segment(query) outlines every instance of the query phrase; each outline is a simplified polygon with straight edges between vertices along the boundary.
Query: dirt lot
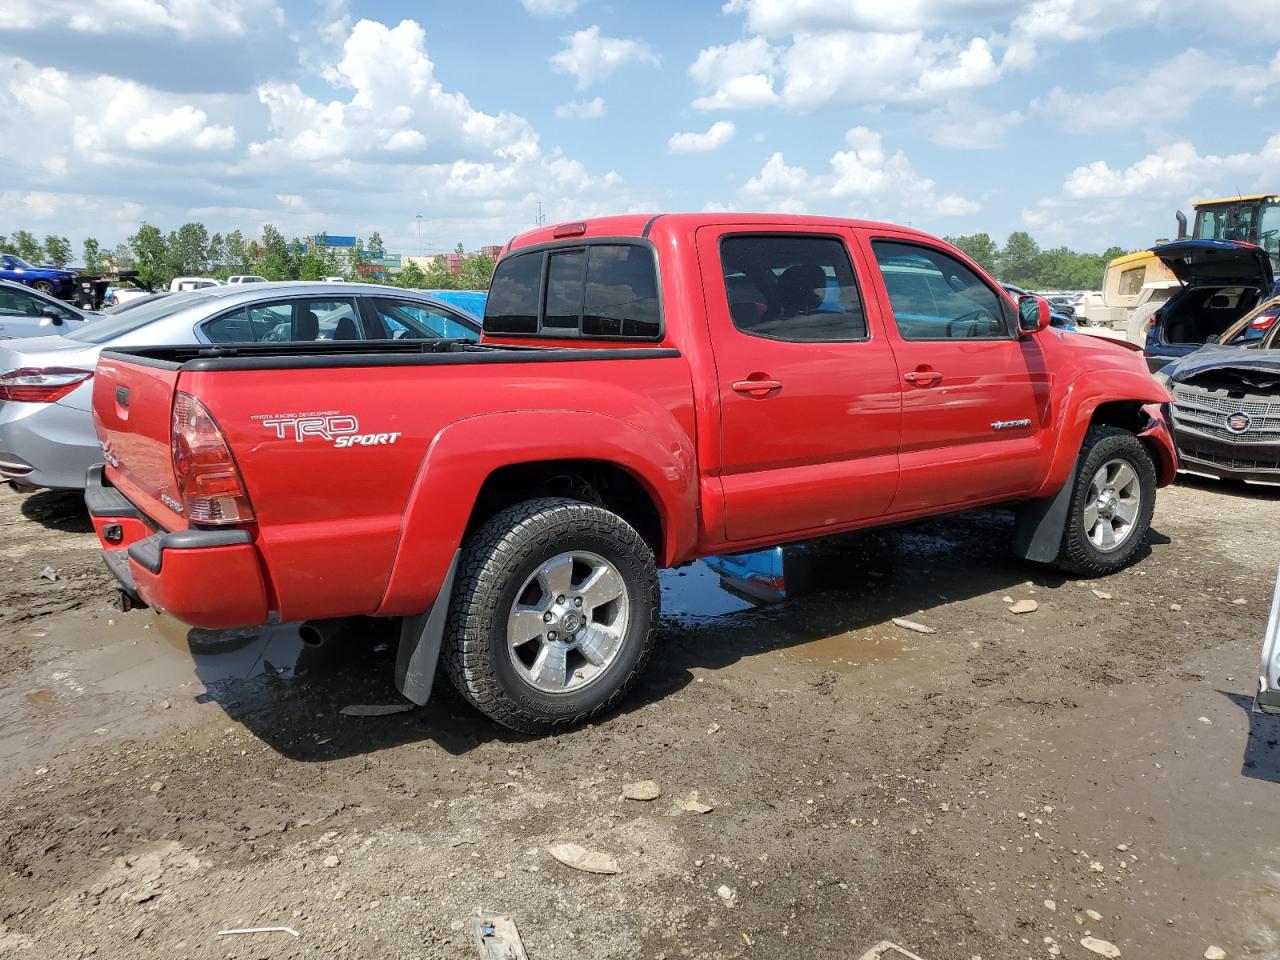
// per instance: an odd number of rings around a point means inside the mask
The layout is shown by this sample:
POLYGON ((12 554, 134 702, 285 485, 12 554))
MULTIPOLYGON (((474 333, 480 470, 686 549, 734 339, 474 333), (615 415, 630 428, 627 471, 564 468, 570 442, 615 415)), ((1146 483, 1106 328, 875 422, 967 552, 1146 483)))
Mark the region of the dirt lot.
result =
POLYGON ((1211 943, 1235 957, 1280 958, 1279 724, 1249 714, 1258 650, 1279 552, 1280 497, 1234 487, 1183 484, 1162 493, 1148 557, 1106 582, 1074 582, 1007 557, 1008 518, 992 511, 871 538, 831 561, 832 586, 788 603, 752 609, 720 592, 702 567, 666 576, 667 617, 648 677, 622 713, 558 738, 530 740, 494 728, 444 688, 427 708, 372 719, 340 716, 344 704, 393 702, 389 637, 373 633, 305 650, 289 627, 238 636, 192 634, 149 612, 116 613, 91 532, 74 496, 0 492, 0 906, 0 954, 27 957, 260 958, 474 958, 467 919, 480 909, 514 916, 531 958, 855 957, 887 938, 930 960, 1095 956, 1079 944, 1088 935, 1114 943, 1126 958, 1199 958, 1211 943), (547 847, 568 840, 613 856, 621 871, 612 877, 575 872, 551 859, 547 847), (651 778, 663 793, 650 803, 621 799, 624 784, 651 778), (218 937, 224 927, 290 926, 300 933, 218 937), (925 636, 892 625, 905 616, 937 630, 925 636), (678 808, 693 793, 714 809, 701 815, 678 808), (1027 597, 1039 610, 1017 617, 1005 608, 1027 597))

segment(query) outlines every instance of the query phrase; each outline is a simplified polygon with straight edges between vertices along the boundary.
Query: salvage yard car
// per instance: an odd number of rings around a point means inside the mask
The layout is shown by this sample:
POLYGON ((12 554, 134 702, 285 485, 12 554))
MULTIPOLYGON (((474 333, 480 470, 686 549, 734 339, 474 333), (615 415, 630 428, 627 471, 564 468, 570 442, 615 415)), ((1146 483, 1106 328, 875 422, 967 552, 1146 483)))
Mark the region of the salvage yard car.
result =
POLYGON ((396 684, 412 701, 426 702, 438 660, 470 704, 512 729, 542 733, 584 721, 620 702, 649 658, 659 611, 658 566, 994 504, 1016 504, 1015 552, 1084 575, 1106 574, 1133 562, 1146 537, 1158 487, 1173 480, 1177 459, 1160 409, 1170 396, 1128 348, 1050 329, 1048 304, 1035 296, 1013 301, 975 263, 941 240, 911 229, 862 221, 787 215, 673 214, 611 217, 536 229, 511 241, 496 268, 485 310, 483 341, 266 342, 236 346, 121 347, 103 351, 93 383, 93 406, 106 464, 91 471, 85 499, 125 604, 146 603, 203 628, 371 616, 402 618, 396 684))
POLYGON ((197 291, 151 294, 145 303, 134 302, 82 329, 56 329, 58 335, 0 342, 0 477, 24 487, 83 489, 88 467, 103 459, 90 416, 94 365, 104 346, 176 343, 280 342, 384 338, 420 340, 447 337, 479 339, 479 324, 472 318, 421 294, 368 284, 337 285, 287 282, 219 286, 197 291))
POLYGON ((36 336, 73 331, 89 321, 96 319, 101 315, 80 309, 51 296, 12 281, 0 280, 0 340, 36 336))
POLYGON ((69 299, 75 294, 77 284, 75 271, 61 268, 33 265, 16 255, 8 253, 0 253, 0 279, 12 281, 61 299, 69 299))
POLYGON ((1194 352, 1211 339, 1218 337, 1261 302, 1279 291, 1276 286, 1270 258, 1264 249, 1252 243, 1220 240, 1181 240, 1157 246, 1152 251, 1176 277, 1182 288, 1152 314, 1145 328, 1144 352, 1153 373, 1172 361, 1194 352))
POLYGON ((1257 484, 1280 485, 1280 322, 1280 296, 1263 302, 1224 333, 1220 343, 1212 343, 1161 370, 1156 376, 1168 385, 1173 393, 1172 426, 1180 457, 1180 470, 1217 479, 1234 479, 1257 484))

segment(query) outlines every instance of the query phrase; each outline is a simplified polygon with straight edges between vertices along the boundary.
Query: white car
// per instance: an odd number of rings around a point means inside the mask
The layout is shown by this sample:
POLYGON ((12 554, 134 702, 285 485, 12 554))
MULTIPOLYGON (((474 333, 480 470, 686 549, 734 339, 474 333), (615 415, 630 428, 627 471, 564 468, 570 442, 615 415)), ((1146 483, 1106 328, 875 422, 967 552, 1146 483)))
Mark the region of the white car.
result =
POLYGON ((175 277, 171 282, 168 289, 172 292, 193 291, 218 286, 226 285, 224 281, 201 277, 175 277))
POLYGON ((233 275, 228 278, 227 283, 231 285, 266 282, 266 278, 259 275, 233 275))

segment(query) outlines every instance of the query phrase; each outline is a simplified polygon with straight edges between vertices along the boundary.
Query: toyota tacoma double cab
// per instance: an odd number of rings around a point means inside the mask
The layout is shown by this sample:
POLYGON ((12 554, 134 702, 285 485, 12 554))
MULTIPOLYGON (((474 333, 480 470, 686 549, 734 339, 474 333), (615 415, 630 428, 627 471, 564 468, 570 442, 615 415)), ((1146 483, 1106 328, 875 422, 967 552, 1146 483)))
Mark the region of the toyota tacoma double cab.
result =
POLYGON ((1019 555, 1089 577, 1130 564, 1146 537, 1158 487, 1172 482, 1178 464, 1161 409, 1170 395, 1125 346, 1052 328, 1044 299, 1010 297, 965 254, 924 232, 881 223, 792 215, 670 214, 608 217, 539 228, 510 241, 498 263, 485 306, 482 342, 407 340, 140 347, 103 351, 94 376, 94 413, 106 463, 89 471, 86 502, 125 603, 145 603, 199 627, 239 627, 279 620, 327 623, 353 617, 400 618, 396 685, 411 701, 426 702, 438 664, 470 703, 501 724, 526 732, 549 732, 593 718, 622 699, 649 658, 659 613, 658 567, 1000 503, 1016 509, 1012 546, 1019 555))

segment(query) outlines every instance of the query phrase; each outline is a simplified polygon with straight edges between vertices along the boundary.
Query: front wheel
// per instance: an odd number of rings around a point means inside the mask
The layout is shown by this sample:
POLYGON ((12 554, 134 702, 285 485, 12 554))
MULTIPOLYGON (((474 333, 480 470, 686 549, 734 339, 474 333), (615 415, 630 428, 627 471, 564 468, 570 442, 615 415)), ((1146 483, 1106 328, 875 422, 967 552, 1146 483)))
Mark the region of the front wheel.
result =
POLYGON ((473 533, 464 546, 452 597, 443 658, 446 671, 466 700, 501 725, 526 733, 545 733, 582 723, 614 707, 635 681, 650 655, 659 608, 658 580, 653 552, 632 526, 605 508, 565 498, 540 498, 502 510, 473 533))
POLYGON ((1149 531, 1156 496, 1156 469, 1149 452, 1136 436, 1120 428, 1102 425, 1089 428, 1078 460, 1068 518, 1056 564, 1065 571, 1088 576, 1104 576, 1129 565, 1143 544, 1149 531))

